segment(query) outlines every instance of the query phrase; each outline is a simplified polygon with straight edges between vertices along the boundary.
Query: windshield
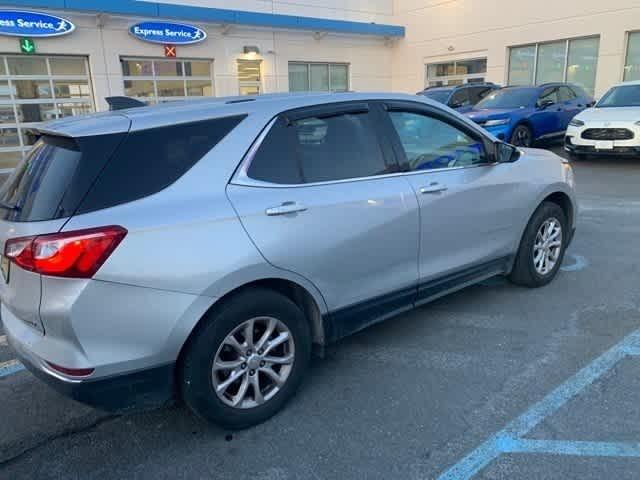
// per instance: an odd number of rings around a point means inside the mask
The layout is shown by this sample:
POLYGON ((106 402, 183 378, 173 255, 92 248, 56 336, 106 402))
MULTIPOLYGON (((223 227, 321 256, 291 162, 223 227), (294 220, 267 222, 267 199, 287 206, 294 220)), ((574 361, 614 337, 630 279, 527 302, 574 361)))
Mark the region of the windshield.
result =
POLYGON ((491 93, 477 104, 475 108, 478 109, 513 109, 531 106, 534 104, 537 97, 537 90, 533 89, 515 88, 506 88, 495 91, 491 93))
POLYGON ((446 104, 450 95, 450 90, 428 90, 424 92, 424 96, 440 103, 446 104))
POLYGON ((633 107, 640 106, 640 85, 630 85, 624 86, 614 87, 607 92, 597 104, 597 108, 622 107, 633 107))

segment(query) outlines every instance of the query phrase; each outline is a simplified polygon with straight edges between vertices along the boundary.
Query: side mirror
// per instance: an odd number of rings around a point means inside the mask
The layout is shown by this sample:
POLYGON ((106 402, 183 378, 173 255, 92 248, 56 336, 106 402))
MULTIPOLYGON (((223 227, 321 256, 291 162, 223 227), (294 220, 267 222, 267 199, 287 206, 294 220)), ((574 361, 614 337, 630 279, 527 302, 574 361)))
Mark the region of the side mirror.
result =
POLYGON ((500 141, 495 143, 495 149, 496 161, 499 163, 510 163, 514 162, 518 160, 520 156, 520 151, 514 146, 504 142, 500 141))
POLYGON ((555 104, 555 103, 553 100, 549 99, 545 99, 539 102, 538 103, 538 108, 542 110, 543 110, 555 104))

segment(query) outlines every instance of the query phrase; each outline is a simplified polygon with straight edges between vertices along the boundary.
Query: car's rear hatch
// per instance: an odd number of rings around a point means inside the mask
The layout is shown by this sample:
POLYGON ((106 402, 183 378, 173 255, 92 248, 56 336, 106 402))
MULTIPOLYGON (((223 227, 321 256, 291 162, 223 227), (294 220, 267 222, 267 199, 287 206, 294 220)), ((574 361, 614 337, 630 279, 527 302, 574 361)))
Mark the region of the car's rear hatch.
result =
POLYGON ((27 156, 16 168, 0 189, 0 262, 2 274, 0 278, 0 298, 4 308, 8 309, 13 315, 41 331, 45 330, 39 315, 41 295, 41 276, 9 262, 4 254, 7 241, 13 239, 55 233, 60 231, 70 216, 74 213, 103 168, 111 154, 125 136, 131 122, 124 116, 112 115, 87 122, 60 121, 47 124, 46 130, 41 131, 41 137, 27 156))

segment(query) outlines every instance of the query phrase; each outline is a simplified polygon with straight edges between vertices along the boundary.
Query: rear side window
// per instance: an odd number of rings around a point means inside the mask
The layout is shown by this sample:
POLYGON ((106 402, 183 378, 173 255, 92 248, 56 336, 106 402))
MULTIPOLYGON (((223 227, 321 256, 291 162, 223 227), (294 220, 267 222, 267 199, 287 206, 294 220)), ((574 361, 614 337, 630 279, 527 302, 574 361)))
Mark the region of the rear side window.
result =
POLYGON ((570 101, 576 98, 576 96, 573 91, 569 88, 564 86, 559 88, 559 99, 561 102, 570 101))
POLYGON ((255 154, 248 171, 248 176, 253 179, 280 184, 298 184, 331 181, 354 178, 375 176, 397 171, 397 165, 387 163, 376 137, 370 113, 347 113, 322 118, 314 117, 305 118, 288 123, 283 117, 277 120, 255 154))
POLYGON ((80 207, 77 213, 86 213, 139 199, 158 192, 172 184, 192 167, 245 118, 245 115, 175 125, 132 132, 128 134, 109 161, 80 207))
POLYGON ((40 138, 26 157, 15 169, 0 190, 0 218, 12 221, 41 221, 67 217, 72 215, 112 153, 122 140, 126 134, 85 137, 78 139, 50 136, 40 138))
POLYGON ((470 93, 470 101, 472 105, 476 104, 491 92, 494 90, 490 87, 473 87, 469 89, 470 93))
POLYGON ((463 88, 456 91, 449 102, 449 106, 454 107, 452 108, 457 108, 470 105, 469 90, 468 88, 463 88))

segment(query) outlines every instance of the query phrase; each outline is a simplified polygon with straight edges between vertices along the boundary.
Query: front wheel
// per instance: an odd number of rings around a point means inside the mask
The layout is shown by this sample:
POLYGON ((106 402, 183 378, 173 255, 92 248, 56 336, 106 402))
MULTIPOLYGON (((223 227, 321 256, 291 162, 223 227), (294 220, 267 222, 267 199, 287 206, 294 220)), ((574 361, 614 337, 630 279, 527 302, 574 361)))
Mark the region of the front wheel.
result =
POLYGON ((515 261, 513 269, 509 277, 512 282, 519 285, 535 288, 546 285, 554 279, 562 263, 568 238, 566 215, 560 206, 551 202, 543 202, 533 215, 524 233, 515 261))
POLYGON ((288 298, 274 291, 262 288, 255 288, 236 295, 227 301, 203 320, 205 322, 188 344, 181 367, 181 385, 183 400, 194 412, 205 419, 231 429, 245 428, 262 422, 278 412, 295 392, 302 380, 310 358, 311 338, 308 324, 300 308, 288 298))
POLYGON ((511 137, 510 142, 512 145, 522 147, 531 147, 533 143, 533 134, 530 128, 525 125, 518 125, 514 130, 511 137))

